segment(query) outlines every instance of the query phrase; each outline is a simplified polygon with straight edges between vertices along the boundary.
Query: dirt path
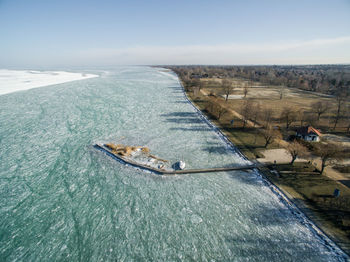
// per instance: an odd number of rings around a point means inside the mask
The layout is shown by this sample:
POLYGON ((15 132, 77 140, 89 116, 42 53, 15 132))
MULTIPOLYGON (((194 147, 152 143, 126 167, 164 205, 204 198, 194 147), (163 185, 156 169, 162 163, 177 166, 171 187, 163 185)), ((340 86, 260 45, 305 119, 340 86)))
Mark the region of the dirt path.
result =
MULTIPOLYGON (((267 149, 260 152, 264 155, 264 158, 258 158, 257 160, 262 163, 274 163, 275 160, 277 164, 286 164, 291 162, 292 158, 291 156, 286 149, 282 148, 278 148, 276 149, 267 149)), ((296 158, 295 162, 306 162, 309 160, 303 159, 296 158)))
MULTIPOLYGON (((345 174, 341 173, 334 169, 330 166, 329 166, 325 168, 324 173, 326 176, 334 180, 339 181, 350 180, 349 176, 348 176, 345 174)), ((317 158, 312 161, 312 162, 314 166, 316 166, 317 169, 321 169, 321 159, 319 158, 317 158)))
MULTIPOLYGON (((226 109, 229 112, 238 118, 242 120, 244 119, 243 116, 231 108, 226 104, 220 103, 220 105, 226 109)), ((248 120, 247 120, 246 124, 248 125, 246 126, 251 126, 253 127, 260 128, 262 127, 252 121, 248 120)), ((209 94, 204 90, 202 88, 200 91, 202 94, 210 99, 217 101, 219 99, 217 98, 210 98, 209 94)))
MULTIPOLYGON (((291 157, 287 150, 283 148, 280 148, 276 149, 268 149, 260 152, 264 155, 264 158, 260 158, 256 159, 261 163, 274 163, 275 160, 277 164, 286 164, 291 162, 291 157)), ((327 167, 326 167, 324 171, 324 175, 331 179, 343 184, 344 185, 348 187, 349 187, 350 182, 349 183, 343 182, 346 181, 350 181, 350 176, 345 174, 341 173, 329 166, 327 167)), ((321 169, 321 159, 319 158, 314 158, 316 159, 312 160, 312 164, 319 170, 321 169)), ((295 162, 307 162, 310 160, 300 158, 296 158, 295 162)))

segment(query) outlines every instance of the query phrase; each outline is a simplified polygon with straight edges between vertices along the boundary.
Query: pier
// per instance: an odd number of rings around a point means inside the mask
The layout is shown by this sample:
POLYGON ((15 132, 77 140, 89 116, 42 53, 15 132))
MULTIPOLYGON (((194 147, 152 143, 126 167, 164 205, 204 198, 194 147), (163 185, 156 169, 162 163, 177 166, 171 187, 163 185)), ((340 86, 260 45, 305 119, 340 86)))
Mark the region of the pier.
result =
POLYGON ((262 166, 260 165, 255 165, 257 164, 243 166, 227 167, 202 168, 197 169, 171 170, 167 170, 155 168, 150 166, 141 164, 131 160, 127 159, 116 154, 115 154, 105 147, 101 145, 95 143, 94 147, 99 150, 103 152, 122 163, 130 165, 134 167, 153 172, 158 174, 165 175, 191 174, 197 173, 201 173, 222 172, 229 171, 248 170, 258 168, 262 166))

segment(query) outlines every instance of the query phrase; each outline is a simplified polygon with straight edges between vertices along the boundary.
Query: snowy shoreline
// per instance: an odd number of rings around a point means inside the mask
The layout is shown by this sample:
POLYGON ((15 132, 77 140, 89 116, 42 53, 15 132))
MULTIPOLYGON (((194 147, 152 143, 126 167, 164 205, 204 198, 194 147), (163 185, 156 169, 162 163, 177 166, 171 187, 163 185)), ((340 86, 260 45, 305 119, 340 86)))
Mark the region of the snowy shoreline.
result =
MULTIPOLYGON (((299 221, 312 231, 320 239, 321 239, 325 246, 329 248, 329 250, 335 253, 340 260, 347 261, 349 258, 348 254, 332 240, 328 236, 324 231, 320 228, 290 199, 287 196, 282 190, 271 182, 261 174, 258 170, 252 171, 256 174, 257 178, 263 182, 278 198, 291 212, 294 215, 299 219, 299 221)), ((252 162, 241 152, 235 146, 218 127, 209 120, 194 104, 189 98, 186 93, 181 81, 175 72, 171 71, 178 79, 178 81, 181 87, 186 100, 191 104, 197 113, 200 117, 221 139, 231 150, 249 163, 252 162)))
POLYGON ((92 74, 77 73, 62 71, 45 71, 23 70, 16 70, 0 69, 0 95, 8 94, 14 92, 27 90, 35 88, 58 84, 74 81, 87 79, 96 77, 100 77, 98 75, 92 74))

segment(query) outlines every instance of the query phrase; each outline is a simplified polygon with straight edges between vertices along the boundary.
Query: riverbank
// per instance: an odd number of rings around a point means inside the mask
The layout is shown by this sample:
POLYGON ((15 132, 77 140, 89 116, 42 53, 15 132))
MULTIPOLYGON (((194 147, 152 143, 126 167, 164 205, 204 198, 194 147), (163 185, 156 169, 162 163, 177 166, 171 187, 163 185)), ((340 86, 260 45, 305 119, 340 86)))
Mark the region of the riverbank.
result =
MULTIPOLYGON (((323 237, 326 245, 333 249, 333 250, 339 248, 346 254, 350 254, 350 244, 347 236, 338 228, 330 223, 329 219, 319 210, 312 205, 305 199, 299 197, 300 195, 291 188, 287 186, 284 186, 276 180, 276 174, 271 172, 266 168, 259 170, 259 173, 263 178, 272 191, 279 195, 280 200, 288 205, 299 218, 303 219, 304 224, 310 223, 309 225, 315 232, 323 237), (335 246, 332 241, 336 244, 335 246), (307 221, 312 221, 311 223, 307 221)), ((227 129, 227 126, 223 126, 221 122, 213 118, 207 111, 203 105, 201 100, 196 99, 193 92, 189 92, 184 89, 184 93, 189 101, 204 117, 205 121, 214 128, 214 130, 222 136, 223 140, 237 150, 242 157, 248 161, 256 161, 257 156, 255 151, 250 150, 249 145, 245 144, 244 139, 240 138, 238 141, 227 129), (237 142, 241 143, 239 149, 235 146, 237 142)), ((245 137, 250 135, 255 136, 254 144, 256 144, 256 139, 257 133, 255 131, 246 133, 242 132, 242 135, 245 137)), ((181 78, 179 77, 182 86, 181 78)))

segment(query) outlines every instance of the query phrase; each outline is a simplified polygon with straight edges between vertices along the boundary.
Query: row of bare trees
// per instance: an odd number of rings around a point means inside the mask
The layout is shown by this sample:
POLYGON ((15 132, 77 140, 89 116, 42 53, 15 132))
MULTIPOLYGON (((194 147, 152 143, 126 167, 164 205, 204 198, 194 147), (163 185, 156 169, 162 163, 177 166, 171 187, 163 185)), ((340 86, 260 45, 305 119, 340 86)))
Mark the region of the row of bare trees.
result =
MULTIPOLYGON (((238 77, 250 80, 274 85, 282 87, 294 87, 314 92, 318 92, 335 95, 340 91, 345 91, 350 92, 350 65, 316 65, 314 66, 168 66, 168 68, 174 71, 179 75, 181 79, 188 78, 188 79, 209 78, 229 78, 238 77)), ((280 88, 280 98, 282 99, 284 91, 284 88, 280 88)))
POLYGON ((293 164, 297 157, 307 158, 313 158, 313 155, 319 158, 321 163, 321 167, 320 171, 321 175, 324 171, 325 167, 331 165, 335 163, 344 157, 344 148, 336 144, 332 143, 318 143, 313 145, 312 155, 307 148, 297 141, 296 140, 290 143, 289 143, 286 149, 292 158, 291 164, 293 164))
POLYGON ((220 120, 222 116, 228 112, 228 110, 223 106, 218 103, 217 103, 213 101, 209 100, 208 102, 207 100, 207 104, 205 108, 205 109, 207 112, 218 120, 220 120))
MULTIPOLYGON (((295 122, 299 120, 301 126, 306 122, 313 125, 317 125, 324 114, 333 111, 334 115, 333 120, 333 124, 332 129, 335 130, 338 124, 340 119, 350 120, 350 104, 346 105, 344 98, 340 98, 336 100, 335 109, 329 101, 318 101, 311 105, 311 110, 307 111, 302 109, 298 110, 298 111, 290 107, 285 107, 282 111, 280 117, 280 121, 285 123, 288 130, 290 125, 295 122)), ((347 128, 348 133, 350 129, 350 122, 348 121, 347 128)))
MULTIPOLYGON (((336 97, 336 102, 334 106, 328 101, 317 101, 311 105, 312 110, 306 111, 302 109, 296 110, 290 107, 285 107, 282 111, 279 118, 280 122, 285 122, 287 130, 294 122, 300 120, 301 127, 306 121, 310 124, 316 124, 316 120, 319 122, 321 117, 335 107, 334 114, 334 120, 333 131, 336 127, 342 117, 345 118, 350 119, 350 105, 345 106, 346 96, 342 95, 344 93, 340 92, 336 97), (316 116, 316 118, 313 117, 313 112, 316 116)), ((241 113, 243 117, 243 128, 248 120, 253 116, 254 124, 258 118, 260 109, 259 104, 250 102, 248 100, 243 103, 241 110, 241 113)), ((225 96, 225 101, 227 102, 229 97, 237 86, 234 81, 227 79, 223 79, 221 85, 222 92, 225 96)), ((265 124, 268 125, 272 119, 272 110, 268 109, 263 109, 264 121, 268 123, 265 124)), ((245 99, 249 91, 249 84, 243 84, 243 91, 244 97, 245 99)), ((346 128, 348 133, 350 129, 350 121, 346 128)), ((283 88, 281 88, 280 99, 282 99, 283 93, 283 88)))
MULTIPOLYGON (((223 79, 221 84, 222 92, 225 96, 225 101, 227 102, 229 95, 231 95, 234 91, 235 88, 239 86, 238 85, 236 82, 229 79, 223 79)), ((250 86, 251 88, 252 83, 250 80, 249 83, 243 82, 239 85, 243 87, 243 96, 244 100, 247 96, 249 91, 250 86)))
POLYGON ((315 65, 313 66, 170 66, 168 67, 177 73, 181 78, 228 78, 239 77, 255 81, 280 86, 294 87, 310 91, 313 91, 335 95, 340 89, 345 88, 349 89, 350 85, 350 65, 315 65))
MULTIPOLYGON (((253 121, 255 126, 258 122, 265 127, 271 124, 273 120, 280 122, 285 124, 286 129, 289 129, 292 124, 300 120, 300 126, 302 126, 306 123, 317 126, 321 118, 324 114, 332 109, 330 102, 326 101, 319 101, 311 105, 312 109, 307 111, 303 109, 297 110, 291 107, 284 107, 279 116, 275 116, 275 120, 273 117, 273 110, 270 108, 261 108, 260 103, 248 99, 248 100, 243 101, 240 111, 244 122, 243 127, 245 127, 245 123, 249 120, 253 121)), ((337 103, 334 112, 333 127, 331 128, 335 129, 341 118, 345 118, 345 120, 350 120, 350 105, 347 106, 342 103, 337 103)), ((347 132, 349 132, 350 126, 350 121, 348 121, 347 128, 347 132)))
MULTIPOLYGON (((333 131, 337 126, 340 119, 343 118, 350 120, 350 105, 345 105, 346 97, 339 94, 336 98, 336 103, 332 105, 330 101, 325 100, 316 102, 311 105, 312 110, 308 110, 301 109, 297 110, 290 107, 285 107, 277 119, 275 119, 281 123, 285 123, 287 129, 289 129, 291 125, 297 121, 300 121, 300 126, 302 126, 306 121, 308 124, 317 125, 321 118, 326 113, 333 110, 334 114, 333 121, 333 131)), ((263 121, 265 127, 271 124, 273 112, 271 109, 261 108, 259 103, 253 102, 246 98, 241 107, 241 114, 243 118, 243 128, 245 127, 248 120, 252 120, 255 127, 256 121, 263 121)), ((233 92, 237 85, 234 81, 227 79, 223 79, 221 82, 221 91, 225 96, 225 101, 227 102, 229 97, 233 92)), ((186 86, 192 90, 200 91, 203 85, 199 78, 189 79, 185 78, 184 82, 186 86)), ((249 85, 245 84, 243 88, 245 98, 249 91, 249 85)), ((214 109, 220 116, 223 109, 214 109)), ((348 121, 347 128, 348 133, 350 130, 350 121, 348 121)))

